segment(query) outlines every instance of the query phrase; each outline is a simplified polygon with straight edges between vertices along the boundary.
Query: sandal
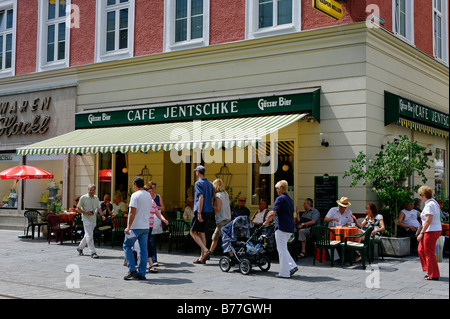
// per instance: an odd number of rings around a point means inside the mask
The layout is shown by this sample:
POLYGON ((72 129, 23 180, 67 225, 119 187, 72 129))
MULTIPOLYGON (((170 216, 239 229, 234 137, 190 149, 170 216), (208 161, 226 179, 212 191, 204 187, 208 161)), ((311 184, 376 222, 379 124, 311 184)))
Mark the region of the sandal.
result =
POLYGON ((202 260, 200 258, 196 260, 192 263, 197 264, 206 264, 206 261, 202 260))
POLYGON ((205 253, 204 261, 209 260, 210 260, 211 254, 212 254, 210 250, 207 250, 206 255, 205 253))
POLYGON ((298 256, 298 258, 303 258, 307 257, 307 254, 303 252, 301 252, 298 256))
POLYGON ((435 281, 439 280, 439 277, 433 278, 434 277, 430 277, 427 275, 423 278, 426 280, 431 280, 435 281))

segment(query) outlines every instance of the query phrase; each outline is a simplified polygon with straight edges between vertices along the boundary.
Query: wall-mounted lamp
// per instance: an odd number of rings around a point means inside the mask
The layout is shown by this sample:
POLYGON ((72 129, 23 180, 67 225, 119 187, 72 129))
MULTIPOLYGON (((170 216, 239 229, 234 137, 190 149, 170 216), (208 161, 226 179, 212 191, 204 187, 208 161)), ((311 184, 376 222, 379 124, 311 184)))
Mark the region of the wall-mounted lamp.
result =
POLYGON ((328 139, 328 135, 324 133, 320 133, 320 140, 321 146, 323 146, 328 147, 329 145, 328 139))
POLYGON ((429 144, 426 146, 426 150, 428 150, 423 154, 427 156, 432 156, 435 151, 435 145, 433 144, 429 144))

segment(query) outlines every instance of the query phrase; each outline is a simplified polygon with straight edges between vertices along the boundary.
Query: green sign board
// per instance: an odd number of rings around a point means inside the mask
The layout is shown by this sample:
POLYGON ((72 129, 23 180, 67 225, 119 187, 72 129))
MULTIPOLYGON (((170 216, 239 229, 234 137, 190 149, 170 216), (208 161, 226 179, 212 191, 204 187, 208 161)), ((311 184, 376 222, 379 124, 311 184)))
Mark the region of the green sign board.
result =
POLYGON ((449 131, 449 115, 418 103, 399 96, 386 91, 385 92, 385 125, 398 122, 400 118, 404 119, 445 131, 449 131))
POLYGON ((171 105, 159 106, 149 106, 129 107, 118 110, 103 110, 88 112, 76 113, 75 129, 86 128, 144 124, 202 119, 267 115, 281 113, 308 112, 318 121, 320 121, 320 88, 302 90, 300 93, 290 94, 276 94, 258 97, 246 98, 232 100, 212 101, 185 104, 179 103, 171 105))

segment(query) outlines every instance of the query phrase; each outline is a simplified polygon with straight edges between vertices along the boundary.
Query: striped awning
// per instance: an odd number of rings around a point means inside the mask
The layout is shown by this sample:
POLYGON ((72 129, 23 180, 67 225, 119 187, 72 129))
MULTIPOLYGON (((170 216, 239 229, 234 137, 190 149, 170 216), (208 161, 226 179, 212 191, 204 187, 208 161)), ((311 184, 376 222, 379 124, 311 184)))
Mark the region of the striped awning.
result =
POLYGON ((437 129, 429 126, 406 120, 402 118, 400 118, 397 123, 402 126, 405 127, 429 134, 438 136, 446 138, 449 138, 449 132, 437 129))
POLYGON ((289 114, 258 117, 246 117, 223 119, 165 123, 134 126, 126 126, 76 130, 50 139, 17 149, 17 155, 32 155, 73 154, 131 152, 166 151, 188 149, 218 149, 223 147, 227 149, 235 147, 244 148, 250 145, 256 147, 258 142, 266 136, 303 118, 307 113, 300 114, 289 114))

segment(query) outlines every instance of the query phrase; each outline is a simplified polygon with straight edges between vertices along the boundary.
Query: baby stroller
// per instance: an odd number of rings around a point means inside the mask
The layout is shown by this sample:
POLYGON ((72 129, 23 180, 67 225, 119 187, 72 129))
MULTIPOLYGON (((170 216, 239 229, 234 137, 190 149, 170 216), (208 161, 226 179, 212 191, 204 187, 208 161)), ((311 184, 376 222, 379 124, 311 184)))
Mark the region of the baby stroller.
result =
POLYGON ((225 253, 232 252, 234 256, 225 256, 221 257, 219 263, 220 269, 224 272, 228 272, 234 264, 238 264, 240 272, 244 275, 248 275, 251 271, 252 265, 257 265, 263 271, 269 271, 271 264, 268 254, 275 249, 275 243, 273 226, 269 227, 262 226, 257 228, 250 236, 251 228, 255 227, 251 222, 249 216, 240 216, 229 223, 222 227, 222 246, 225 253))

